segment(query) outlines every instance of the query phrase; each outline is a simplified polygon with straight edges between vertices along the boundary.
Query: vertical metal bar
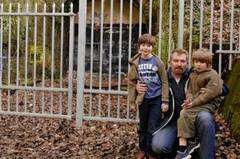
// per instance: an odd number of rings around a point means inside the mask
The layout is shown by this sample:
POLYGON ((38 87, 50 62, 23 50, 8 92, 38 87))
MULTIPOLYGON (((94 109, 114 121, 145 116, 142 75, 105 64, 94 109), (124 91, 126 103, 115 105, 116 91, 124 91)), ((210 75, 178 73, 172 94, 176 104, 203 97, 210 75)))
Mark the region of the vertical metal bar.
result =
MULTIPOLYGON (((101 91, 102 87, 102 61, 103 55, 102 57, 103 51, 103 29, 104 23, 103 25, 104 21, 104 0, 101 0, 101 20, 100 35, 100 59, 99 74, 99 91, 101 91)), ((99 94, 98 107, 98 116, 101 116, 101 94, 99 94)))
POLYGON ((193 0, 190 0, 190 19, 189 34, 189 53, 188 62, 190 67, 191 67, 191 63, 192 49, 192 37, 193 23, 193 0))
POLYGON ((78 32, 79 33, 78 38, 78 67, 77 88, 77 111, 76 116, 77 114, 76 121, 77 127, 79 127, 82 125, 83 113, 84 97, 83 99, 84 89, 84 84, 85 58, 85 51, 86 35, 85 37, 86 31, 86 15, 87 1, 85 0, 79 0, 79 7, 78 32))
MULTIPOLYGON (((219 46, 219 50, 222 50, 222 42, 223 34, 222 36, 223 28, 223 10, 224 0, 221 0, 220 16, 220 39, 219 46)), ((219 65, 218 72, 221 77, 222 63, 222 55, 220 52, 219 57, 219 65)))
POLYGON ((183 44, 184 28, 184 6, 185 0, 179 0, 179 13, 178 28, 178 48, 183 48, 183 44))
POLYGON ((172 38, 172 19, 173 5, 173 0, 170 0, 170 4, 169 9, 170 7, 169 16, 169 32, 168 47, 168 62, 170 60, 171 46, 171 44, 172 40, 171 42, 172 38))
MULTIPOLYGON (((230 30, 230 48, 231 52, 233 49, 233 37, 234 39, 233 35, 233 31, 234 17, 234 0, 232 0, 231 5, 231 15, 230 30)), ((230 54, 229 57, 229 70, 233 69, 232 68, 232 54, 230 54)))
MULTIPOLYGON (((94 17, 95 11, 95 0, 92 0, 92 6, 91 21, 91 43, 90 58, 91 58, 90 61, 90 90, 92 91, 93 87, 92 83, 93 81, 93 51, 94 47, 93 42, 94 44, 94 21, 95 15, 94 17)), ((93 115, 92 114, 92 92, 91 93, 90 91, 89 110, 89 116, 93 115)))
MULTIPOLYGON (((139 38, 142 34, 142 11, 143 7, 142 6, 143 0, 139 0, 139 6, 140 4, 139 9, 139 36, 138 34, 139 38)), ((138 119, 138 113, 136 116, 136 119, 138 119)), ((138 111, 137 110, 137 112, 138 112, 138 111)))
POLYGON ((212 45, 213 41, 213 23, 214 9, 214 0, 211 0, 211 18, 210 31, 210 50, 212 53, 212 47, 213 43, 212 45))
MULTIPOLYGON (((133 0, 130 0, 130 4, 129 19, 129 35, 128 48, 128 52, 129 52, 128 56, 128 60, 132 59, 131 58, 132 50, 132 21, 133 7, 133 0)), ((130 65, 128 65, 128 71, 130 69, 130 65)))
MULTIPOLYGON (((72 96, 73 88, 72 84, 73 78, 73 57, 74 41, 74 16, 70 16, 70 25, 69 42, 69 68, 68 85, 68 116, 71 116, 72 114, 72 96)), ((70 12, 73 13, 73 3, 71 3, 70 8, 70 12)), ((84 86, 84 81, 83 84, 84 86)), ((79 53, 78 55, 80 55, 79 53)))
POLYGON ((153 2, 154 1, 150 0, 149 7, 149 34, 153 33, 152 32, 152 10, 153 2))
MULTIPOLYGON (((118 60, 119 58, 118 63, 118 91, 122 90, 121 89, 121 66, 122 50, 122 31, 123 15, 123 0, 121 0, 120 3, 120 26, 119 30, 120 28, 119 43, 119 56, 118 60)), ((120 116, 120 95, 118 95, 117 106, 117 118, 121 117, 120 116)))
MULTIPOLYGON (((21 17, 17 16, 17 58, 16 71, 17 75, 16 73, 16 85, 18 88, 19 84, 19 46, 20 48, 19 44, 20 30, 20 18, 21 17)), ((18 112, 19 94, 18 90, 16 90, 16 91, 16 111, 18 112)), ((20 13, 20 5, 18 2, 17 7, 17 12, 20 13)))
MULTIPOLYGON (((133 5, 133 0, 130 0, 130 4, 129 19, 129 35, 128 50, 128 54, 129 52, 128 56, 128 60, 130 60, 131 56, 132 49, 131 51, 132 43, 131 44, 132 39, 132 19, 133 5)), ((129 98, 127 101, 127 119, 129 119, 129 110, 130 112, 129 105, 129 98)), ((130 69, 130 65, 128 65, 128 70, 130 69)))
MULTIPOLYGON (((55 16, 53 16, 52 19, 52 30, 51 39, 52 43, 51 44, 51 86, 53 89, 54 85, 54 79, 55 69, 54 71, 55 67, 54 68, 55 64, 54 62, 55 54, 55 16)), ((51 104, 50 108, 50 112, 52 115, 53 111, 53 92, 51 92, 51 99, 50 106, 51 104)), ((52 10, 53 15, 55 12, 55 3, 53 3, 52 10)))
MULTIPOLYGON (((46 53, 46 16, 43 16, 43 31, 42 35, 43 33, 42 37, 43 43, 42 41, 43 52, 43 56, 42 71, 42 87, 46 86, 45 85, 45 69, 46 53)), ((45 96, 44 91, 42 91, 42 113, 45 113, 45 98, 44 100, 45 96)), ((44 3, 44 6, 43 13, 46 13, 46 3, 44 3)))
MULTIPOLYGON (((27 85, 28 81, 28 41, 29 25, 29 16, 26 16, 26 22, 25 31, 26 29, 25 34, 25 79, 24 84, 26 88, 28 84, 27 85)), ((28 101, 27 95, 27 91, 25 91, 24 94, 24 107, 26 113, 27 111, 27 99, 28 101)), ((29 5, 27 2, 26 7, 26 13, 30 12, 29 11, 29 5)))
MULTIPOLYGON (((64 18, 65 17, 61 16, 61 41, 60 46, 61 44, 60 49, 60 88, 63 88, 63 46, 64 30, 64 18)), ((60 111, 59 109, 60 112, 58 113, 62 114, 62 97, 63 93, 61 91, 60 96, 59 104, 60 108, 59 107, 60 111)), ((61 8, 61 12, 63 15, 64 11, 64 3, 62 3, 61 8)))
POLYGON ((163 0, 159 0, 159 33, 158 48, 158 56, 161 57, 162 43, 162 12, 163 2, 162 4, 163 0))
MULTIPOLYGON (((3 51, 2 53, 3 49, 3 18, 4 17, 0 16, 0 87, 2 87, 2 79, 3 63, 3 51)), ((0 89, 0 110, 2 110, 2 89, 0 89)), ((0 6, 0 13, 3 13, 3 3, 1 3, 0 6)))
POLYGON ((140 0, 139 5, 140 3, 139 10, 139 36, 141 36, 142 32, 142 8, 143 10, 142 3, 143 3, 142 0, 140 0))
MULTIPOLYGON (((239 35, 238 40, 238 49, 240 52, 240 27, 238 27, 238 35, 239 33, 238 37, 239 35)), ((237 17, 239 17, 238 22, 240 25, 240 16, 237 17)))
MULTIPOLYGON (((10 86, 11 82, 11 38, 12 28, 11 30, 12 24, 12 19, 10 15, 8 19, 9 20, 8 35, 8 86, 10 86)), ((10 90, 8 90, 8 99, 7 97, 8 101, 8 111, 10 111, 10 105, 11 107, 10 101, 11 103, 10 98, 10 90)), ((12 13, 12 3, 10 3, 9 6, 9 13, 12 13)))
MULTIPOLYGON (((109 92, 111 91, 111 87, 112 81, 111 82, 112 74, 112 35, 113 19, 113 0, 111 0, 110 9, 110 32, 109 47, 109 73, 108 86, 109 92)), ((109 93, 108 98, 108 117, 110 117, 111 109, 111 96, 109 93)))
MULTIPOLYGON (((33 75, 34 73, 33 78, 33 84, 35 88, 36 86, 36 70, 37 68, 36 69, 37 65, 36 67, 37 60, 36 62, 37 58, 36 60, 37 48, 37 29, 38 31, 37 24, 37 16, 34 16, 34 66, 33 75)), ((33 91, 33 111, 35 114, 36 108, 36 91, 33 91)), ((35 5, 35 14, 37 14, 37 2, 35 5)))
POLYGON ((201 1, 201 2, 200 6, 201 4, 200 9, 200 34, 199 47, 202 48, 203 34, 203 15, 204 17, 203 13, 204 7, 203 9, 204 5, 204 1, 202 0, 201 1))

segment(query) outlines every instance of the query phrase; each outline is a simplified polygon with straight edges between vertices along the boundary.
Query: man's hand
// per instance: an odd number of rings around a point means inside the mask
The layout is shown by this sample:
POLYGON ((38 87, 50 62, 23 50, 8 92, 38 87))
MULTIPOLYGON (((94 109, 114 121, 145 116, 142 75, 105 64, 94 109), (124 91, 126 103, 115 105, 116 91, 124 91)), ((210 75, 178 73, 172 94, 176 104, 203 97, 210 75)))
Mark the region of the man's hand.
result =
POLYGON ((187 109, 191 107, 192 107, 192 101, 189 99, 183 101, 185 102, 182 104, 183 109, 187 109))
POLYGON ((168 103, 162 103, 161 107, 162 111, 163 112, 167 112, 169 108, 169 107, 168 103))
POLYGON ((146 84, 141 82, 142 81, 138 81, 136 87, 137 92, 140 94, 141 93, 145 93, 147 90, 147 85, 146 84))

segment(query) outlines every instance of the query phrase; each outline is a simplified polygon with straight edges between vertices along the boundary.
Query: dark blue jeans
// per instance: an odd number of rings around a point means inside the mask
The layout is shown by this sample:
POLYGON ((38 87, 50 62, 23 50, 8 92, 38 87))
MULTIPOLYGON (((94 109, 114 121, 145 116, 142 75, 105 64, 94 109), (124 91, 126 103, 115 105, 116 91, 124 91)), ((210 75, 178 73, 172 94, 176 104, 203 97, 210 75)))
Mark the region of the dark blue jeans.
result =
POLYGON ((161 156, 161 157, 165 156, 169 156, 176 157, 173 155, 174 147, 178 146, 177 145, 177 124, 175 120, 174 122, 170 122, 167 126, 162 129, 155 134, 152 139, 152 149, 154 153, 161 156))
POLYGON ((203 111, 199 113, 196 119, 196 123, 195 123, 197 130, 197 134, 199 138, 200 142, 200 149, 199 154, 201 158, 202 159, 214 159, 215 157, 215 123, 214 118, 212 114, 206 111, 203 111))
POLYGON ((138 129, 139 137, 139 146, 141 150, 153 156, 154 154, 151 149, 152 137, 152 133, 155 132, 160 125, 161 119, 161 106, 162 102, 161 101, 161 97, 155 97, 157 98, 149 99, 144 99, 143 103, 139 106, 139 120, 140 118, 139 127, 139 131, 138 129))
MULTIPOLYGON (((212 114, 206 111, 202 111, 197 115, 195 123, 197 131, 197 134, 200 141, 200 149, 199 154, 202 159, 214 159, 215 157, 215 122, 212 114)), ((176 122, 171 122, 170 124, 165 127, 152 137, 152 149, 156 154, 161 155, 170 155, 174 153, 174 146, 176 146, 177 140, 177 127, 176 122)))

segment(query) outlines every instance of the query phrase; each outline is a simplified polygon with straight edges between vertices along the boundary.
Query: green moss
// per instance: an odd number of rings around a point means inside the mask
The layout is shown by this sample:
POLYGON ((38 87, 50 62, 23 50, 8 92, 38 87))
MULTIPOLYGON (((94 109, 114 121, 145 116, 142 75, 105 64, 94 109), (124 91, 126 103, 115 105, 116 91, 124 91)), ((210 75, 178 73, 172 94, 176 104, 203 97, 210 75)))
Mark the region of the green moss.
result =
POLYGON ((158 49, 160 47, 159 44, 159 40, 158 36, 154 37, 156 38, 156 43, 155 43, 156 45, 154 47, 154 54, 159 55, 160 53, 161 58, 165 65, 167 65, 168 61, 168 46, 169 48, 168 44, 169 46, 168 41, 168 35, 163 33, 163 35, 161 41, 161 49, 159 54, 158 49))
POLYGON ((240 84, 239 80, 240 76, 240 59, 237 59, 234 64, 233 69, 229 75, 229 77, 227 83, 229 87, 230 91, 228 95, 225 99, 223 110, 223 114, 226 119, 230 122, 230 127, 232 131, 233 136, 234 136, 238 139, 240 139, 240 123, 239 125, 240 117, 240 106, 239 108, 240 102, 240 84))

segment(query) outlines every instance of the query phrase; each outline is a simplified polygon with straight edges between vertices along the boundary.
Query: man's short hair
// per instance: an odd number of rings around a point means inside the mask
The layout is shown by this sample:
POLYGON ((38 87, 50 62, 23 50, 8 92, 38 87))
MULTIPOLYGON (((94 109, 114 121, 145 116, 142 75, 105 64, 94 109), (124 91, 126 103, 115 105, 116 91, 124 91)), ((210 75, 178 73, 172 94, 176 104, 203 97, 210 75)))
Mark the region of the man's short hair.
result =
POLYGON ((182 55, 182 54, 186 55, 186 56, 188 60, 188 53, 185 49, 179 48, 177 48, 171 51, 170 60, 171 60, 174 53, 177 53, 177 55, 182 55))
POLYGON ((149 44, 153 46, 155 42, 155 41, 154 37, 150 34, 146 34, 148 33, 141 35, 138 40, 138 47, 142 44, 149 44))
POLYGON ((196 50, 193 54, 192 58, 193 62, 199 61, 205 63, 209 66, 212 65, 212 55, 213 55, 208 49, 204 48, 199 48, 201 49, 196 50))

